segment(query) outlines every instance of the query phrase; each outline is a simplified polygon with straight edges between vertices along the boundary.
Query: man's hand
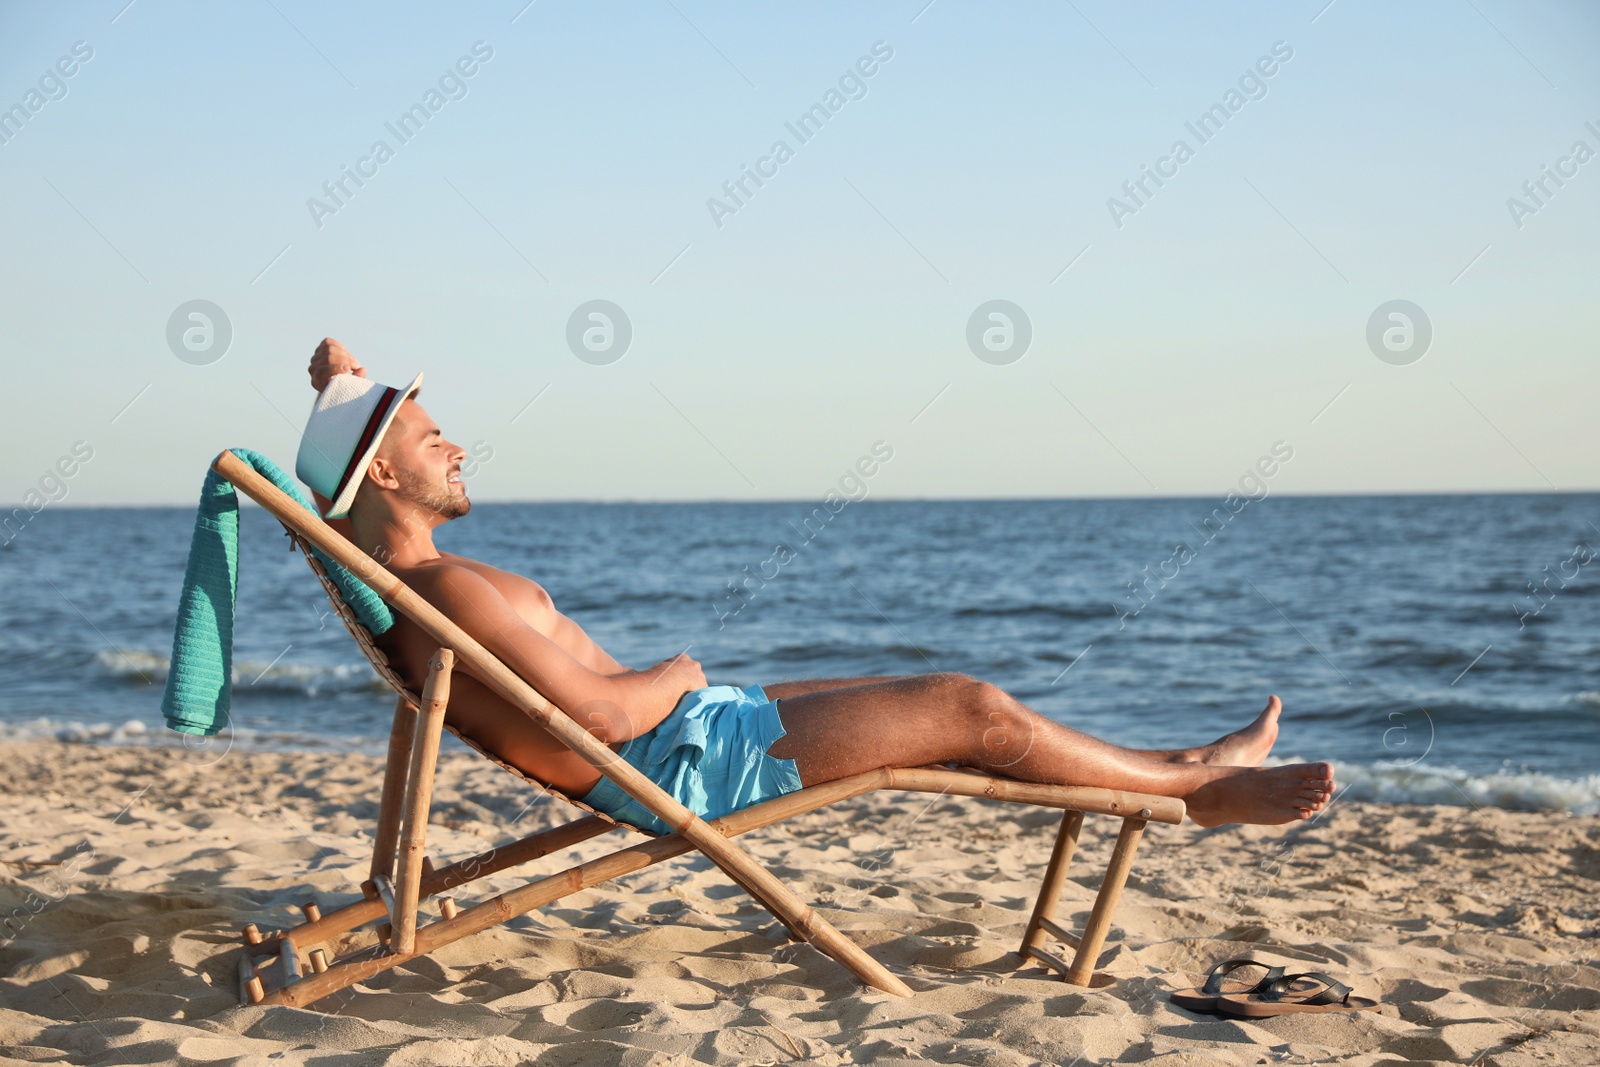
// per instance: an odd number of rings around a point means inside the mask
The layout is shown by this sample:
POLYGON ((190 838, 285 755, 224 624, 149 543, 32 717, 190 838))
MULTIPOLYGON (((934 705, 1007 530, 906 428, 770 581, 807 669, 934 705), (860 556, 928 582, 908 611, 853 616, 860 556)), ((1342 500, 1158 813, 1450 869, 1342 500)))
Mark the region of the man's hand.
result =
POLYGON ((700 663, 686 654, 680 654, 642 672, 653 676, 652 687, 665 681, 671 684, 667 687, 675 691, 685 691, 706 688, 707 681, 700 663))
POLYGON ((325 338, 316 349, 308 369, 313 387, 319 393, 324 389, 331 377, 344 373, 351 373, 366 378, 366 370, 354 356, 339 342, 331 338, 325 338))

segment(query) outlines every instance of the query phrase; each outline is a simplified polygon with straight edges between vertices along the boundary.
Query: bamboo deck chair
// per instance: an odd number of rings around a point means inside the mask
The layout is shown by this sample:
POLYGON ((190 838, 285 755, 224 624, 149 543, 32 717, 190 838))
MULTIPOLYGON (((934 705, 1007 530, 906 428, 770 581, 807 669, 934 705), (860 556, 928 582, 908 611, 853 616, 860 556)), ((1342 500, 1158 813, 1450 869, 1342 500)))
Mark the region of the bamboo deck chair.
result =
POLYGON ((1146 823, 1182 823, 1186 807, 1179 799, 1096 788, 1041 785, 941 767, 883 768, 800 790, 709 821, 702 820, 615 754, 409 587, 227 450, 212 464, 215 471, 278 518, 317 574, 335 608, 378 673, 399 695, 391 731, 369 878, 362 883, 363 898, 325 913, 314 900, 303 905, 304 923, 264 934, 255 922, 244 927, 239 973, 241 1002, 303 1007, 397 965, 585 889, 692 851, 700 851, 784 924, 794 939, 807 941, 869 986, 906 997, 912 989, 810 907, 730 838, 880 788, 979 797, 1063 810, 1062 822, 1018 954, 1037 960, 1078 986, 1089 984, 1146 823), (546 793, 589 814, 436 870, 423 852, 441 731, 448 730, 481 755, 546 793), (458 661, 470 665, 475 676, 546 729, 676 831, 661 836, 613 820, 509 765, 446 722, 452 670, 458 661), (310 551, 312 545, 349 570, 439 643, 421 694, 410 692, 310 551), (1053 919, 1085 812, 1121 817, 1120 832, 1082 936, 1076 937, 1053 919), (636 831, 647 840, 464 907, 446 894, 467 883, 543 857, 618 828, 636 831), (1047 935, 1077 947, 1071 964, 1044 947, 1047 935), (418 906, 435 897, 440 918, 422 925, 418 906))

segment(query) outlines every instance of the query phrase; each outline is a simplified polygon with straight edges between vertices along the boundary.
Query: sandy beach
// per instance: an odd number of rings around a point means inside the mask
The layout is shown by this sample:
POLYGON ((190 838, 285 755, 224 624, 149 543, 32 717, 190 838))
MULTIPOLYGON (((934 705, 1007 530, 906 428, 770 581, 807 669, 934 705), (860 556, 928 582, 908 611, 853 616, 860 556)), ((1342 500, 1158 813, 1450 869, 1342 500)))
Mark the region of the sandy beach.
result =
MULTIPOLYGON (((1105 988, 1076 990, 1013 954, 1055 829, 1051 813, 973 800, 890 794, 865 797, 744 838, 750 850, 918 990, 906 1000, 863 989, 810 947, 786 944, 776 923, 700 858, 673 860, 453 945, 435 957, 385 973, 317 1011, 239 1006, 235 970, 242 924, 285 925, 313 895, 326 906, 353 899, 365 871, 380 768, 372 757, 231 751, 220 758, 170 748, 17 742, 0 745, 0 899, 10 920, 0 950, 0 1057, 7 1063, 429 1064, 944 1063, 1381 1064, 1427 1062, 1511 1065, 1600 1062, 1600 957, 1594 941, 1600 884, 1600 819, 1559 814, 1341 803, 1313 823, 1286 829, 1151 826, 1101 964, 1105 988), (1242 1021, 1189 1014, 1166 1003, 1165 990, 1191 984, 1213 961, 1245 954, 1300 970, 1326 970, 1386 1004, 1378 1013, 1242 1021)), ((429 853, 448 860, 567 819, 572 812, 453 746, 441 761, 429 853)), ((1086 914, 1116 823, 1090 817, 1062 909, 1076 925, 1086 914)), ((618 847, 613 833, 559 857, 578 861, 618 847)), ((503 874, 460 894, 464 902, 519 880, 503 874)), ((553 870, 554 856, 524 869, 531 876, 553 870)))

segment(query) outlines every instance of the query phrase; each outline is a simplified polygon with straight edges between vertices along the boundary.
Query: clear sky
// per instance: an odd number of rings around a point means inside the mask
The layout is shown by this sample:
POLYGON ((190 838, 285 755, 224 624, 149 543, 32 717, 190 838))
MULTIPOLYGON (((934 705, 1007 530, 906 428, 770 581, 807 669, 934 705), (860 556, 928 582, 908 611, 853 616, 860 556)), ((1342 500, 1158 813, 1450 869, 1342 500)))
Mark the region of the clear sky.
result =
POLYGON ((489 456, 471 482, 475 499, 818 499, 880 439, 894 452, 870 482, 878 497, 1219 495, 1281 440, 1294 452, 1272 481, 1283 492, 1596 489, 1600 373, 1594 327, 1600 244, 1600 13, 1594 4, 1493 1, 1145 5, 1109 3, 711 3, 704 0, 427 4, 113 1, 0 7, 0 320, 9 431, 0 494, 9 509, 81 440, 94 452, 66 482, 65 504, 190 503, 215 452, 249 445, 291 464, 312 396, 303 368, 321 336, 339 337, 387 382, 427 372, 423 401, 454 439, 489 456), (594 299, 620 306, 632 330, 626 351, 604 350, 604 319, 572 350, 568 320, 594 299), (221 308, 232 337, 218 359, 219 329, 179 309, 199 299, 221 308), (1006 319, 973 314, 995 299, 1022 309, 1006 319))

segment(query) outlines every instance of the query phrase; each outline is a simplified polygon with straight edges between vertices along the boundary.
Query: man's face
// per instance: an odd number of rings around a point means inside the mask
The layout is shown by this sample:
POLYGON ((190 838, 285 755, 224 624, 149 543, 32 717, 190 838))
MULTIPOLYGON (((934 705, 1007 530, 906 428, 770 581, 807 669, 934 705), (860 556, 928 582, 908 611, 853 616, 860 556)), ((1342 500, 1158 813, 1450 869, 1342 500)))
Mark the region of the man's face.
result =
POLYGON ((378 456, 390 464, 399 483, 398 492, 402 498, 445 519, 452 519, 469 513, 471 503, 460 475, 460 466, 467 453, 461 447, 443 438, 440 428, 413 399, 404 401, 379 450, 378 456))

